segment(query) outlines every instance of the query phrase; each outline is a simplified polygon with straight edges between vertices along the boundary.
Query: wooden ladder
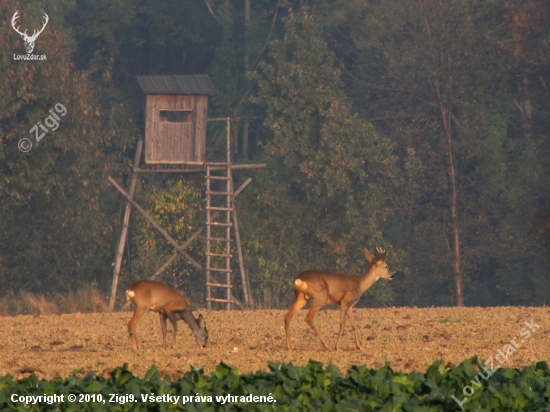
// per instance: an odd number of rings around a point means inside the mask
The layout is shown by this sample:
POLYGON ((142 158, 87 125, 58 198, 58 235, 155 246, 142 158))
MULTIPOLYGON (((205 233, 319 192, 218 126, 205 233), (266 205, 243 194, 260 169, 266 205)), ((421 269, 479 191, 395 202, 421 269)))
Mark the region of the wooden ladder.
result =
POLYGON ((231 164, 228 162, 220 174, 212 174, 211 165, 206 165, 206 210, 207 214, 206 227, 206 265, 207 309, 211 310, 212 302, 226 302, 226 309, 231 310, 232 298, 231 272, 232 274, 231 263, 232 258, 231 251, 231 234, 233 207, 233 188, 231 170, 231 164), (225 275, 225 283, 214 282, 212 278, 212 272, 220 272, 225 275), (226 294, 215 293, 218 289, 226 289, 226 294), (221 215, 221 219, 215 220, 221 215))

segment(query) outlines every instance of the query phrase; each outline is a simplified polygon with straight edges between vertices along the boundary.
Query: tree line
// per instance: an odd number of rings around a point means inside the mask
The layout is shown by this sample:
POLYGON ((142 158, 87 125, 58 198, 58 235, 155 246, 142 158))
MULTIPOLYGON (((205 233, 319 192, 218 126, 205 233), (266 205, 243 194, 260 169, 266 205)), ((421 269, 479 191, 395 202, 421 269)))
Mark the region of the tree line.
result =
MULTIPOLYGON (((279 0, 129 1, 51 1, 47 5, 9 0, 2 3, 0 113, 0 276, 4 294, 23 290, 45 293, 95 286, 108 294, 124 201, 107 182, 108 174, 125 183, 130 175, 134 149, 143 132, 143 99, 135 75, 209 73, 218 94, 210 99, 210 115, 238 118, 233 131, 235 162, 267 162, 265 170, 238 171, 236 186, 250 176, 254 180, 238 198, 245 257, 255 300, 262 307, 286 307, 293 301, 292 280, 302 269, 313 268, 358 274, 368 265, 362 258, 362 249, 389 248, 388 261, 397 274, 392 282, 377 283, 362 300, 361 305, 542 305, 550 288, 549 116, 550 112, 550 5, 541 0, 521 1, 436 0, 396 1, 323 0, 318 2, 279 0), (21 28, 39 28, 44 11, 50 16, 47 27, 38 37, 34 52, 47 55, 44 61, 16 61, 12 55, 24 53, 23 41, 9 25, 16 10, 21 28), (57 128, 37 143, 29 131, 60 103, 67 109, 57 128), (32 150, 22 153, 17 144, 24 137, 32 139, 32 150)), ((181 243, 204 223, 203 176, 159 176, 140 178, 136 199, 181 243)), ((143 219, 134 213, 124 258, 122 287, 136 279, 150 276, 175 250, 143 219)), ((162 280, 183 288, 198 305, 204 301, 204 275, 179 258, 166 269, 162 280)), ((205 258, 200 236, 189 248, 198 260, 205 258)))

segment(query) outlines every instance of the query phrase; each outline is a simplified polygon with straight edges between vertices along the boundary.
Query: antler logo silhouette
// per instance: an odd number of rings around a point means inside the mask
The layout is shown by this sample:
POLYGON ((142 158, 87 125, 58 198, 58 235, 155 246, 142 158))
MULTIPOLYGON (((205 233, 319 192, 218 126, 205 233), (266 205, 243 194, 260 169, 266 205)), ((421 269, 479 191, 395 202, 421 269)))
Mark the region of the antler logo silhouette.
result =
POLYGON ((42 28, 39 30, 34 30, 33 35, 28 37, 26 29, 25 32, 21 32, 17 26, 16 28, 16 21, 18 18, 18 11, 16 11, 12 19, 12 26, 15 31, 22 37, 25 42, 25 46, 28 54, 32 54, 35 44, 37 38, 45 28, 49 20, 48 14, 44 13, 44 20, 42 28))

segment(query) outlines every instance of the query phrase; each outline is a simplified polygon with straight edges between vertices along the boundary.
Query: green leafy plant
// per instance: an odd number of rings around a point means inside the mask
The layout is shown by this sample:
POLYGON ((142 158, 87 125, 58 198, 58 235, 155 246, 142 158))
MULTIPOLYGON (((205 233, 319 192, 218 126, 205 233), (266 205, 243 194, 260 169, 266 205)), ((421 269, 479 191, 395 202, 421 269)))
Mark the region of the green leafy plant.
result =
POLYGON ((378 369, 370 369, 363 365, 353 366, 344 377, 337 366, 331 364, 324 368, 322 363, 311 360, 304 366, 269 362, 270 372, 258 372, 240 375, 237 369, 221 362, 210 376, 193 368, 178 380, 172 380, 169 376, 161 377, 161 371, 154 365, 142 379, 135 377, 126 364, 113 370, 108 378, 92 373, 83 378, 72 375, 66 379, 40 380, 34 374, 17 381, 10 375, 0 378, 0 407, 4 410, 112 410, 141 410, 262 411, 266 410, 307 411, 313 410, 324 411, 439 411, 510 410, 535 411, 548 410, 550 393, 550 371, 545 361, 534 363, 521 369, 499 368, 487 379, 482 379, 470 397, 463 396, 463 388, 472 384, 484 364, 475 356, 446 371, 442 361, 434 362, 425 373, 415 371, 407 373, 393 371, 389 363, 378 369), (63 402, 48 402, 53 395, 63 396, 63 402), (76 402, 68 402, 69 395, 75 395, 76 402), (452 396, 462 401, 461 406, 452 396), (42 400, 33 403, 40 395, 42 400), (78 401, 88 398, 88 402, 78 401))

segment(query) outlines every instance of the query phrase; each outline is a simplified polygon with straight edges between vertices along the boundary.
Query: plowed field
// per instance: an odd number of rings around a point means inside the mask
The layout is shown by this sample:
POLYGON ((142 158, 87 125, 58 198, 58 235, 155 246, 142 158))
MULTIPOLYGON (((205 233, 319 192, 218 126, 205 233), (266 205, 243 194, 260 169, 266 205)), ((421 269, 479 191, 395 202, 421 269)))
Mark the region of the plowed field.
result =
MULTIPOLYGON (((365 364, 376 369, 389 360, 394 370, 424 370, 436 360, 443 359, 447 365, 454 365, 475 354, 484 359, 495 358, 499 351, 509 351, 508 359, 503 366, 520 367, 535 361, 550 359, 550 309, 545 307, 501 307, 497 308, 420 308, 355 309, 363 350, 356 351, 349 321, 342 339, 340 352, 325 350, 304 321, 306 310, 302 310, 295 318, 291 326, 291 336, 295 349, 290 353, 286 348, 283 319, 286 311, 279 310, 198 312, 205 315, 210 337, 209 348, 199 349, 187 325, 181 322, 175 349, 162 349, 158 314, 148 313, 137 328, 144 349, 136 352, 131 348, 126 328, 132 312, 112 313, 0 317, 0 375, 11 374, 20 379, 33 371, 40 377, 49 378, 96 371, 105 374, 127 362, 134 374, 142 377, 152 364, 156 364, 163 374, 176 376, 189 370, 191 366, 211 372, 221 360, 237 368, 242 373, 268 369, 267 360, 301 365, 312 359, 340 366, 343 373, 353 364, 365 364), (512 339, 518 348, 509 344, 512 339)), ((316 319, 318 326, 333 348, 337 338, 339 314, 337 310, 328 309, 320 312, 316 319)))

